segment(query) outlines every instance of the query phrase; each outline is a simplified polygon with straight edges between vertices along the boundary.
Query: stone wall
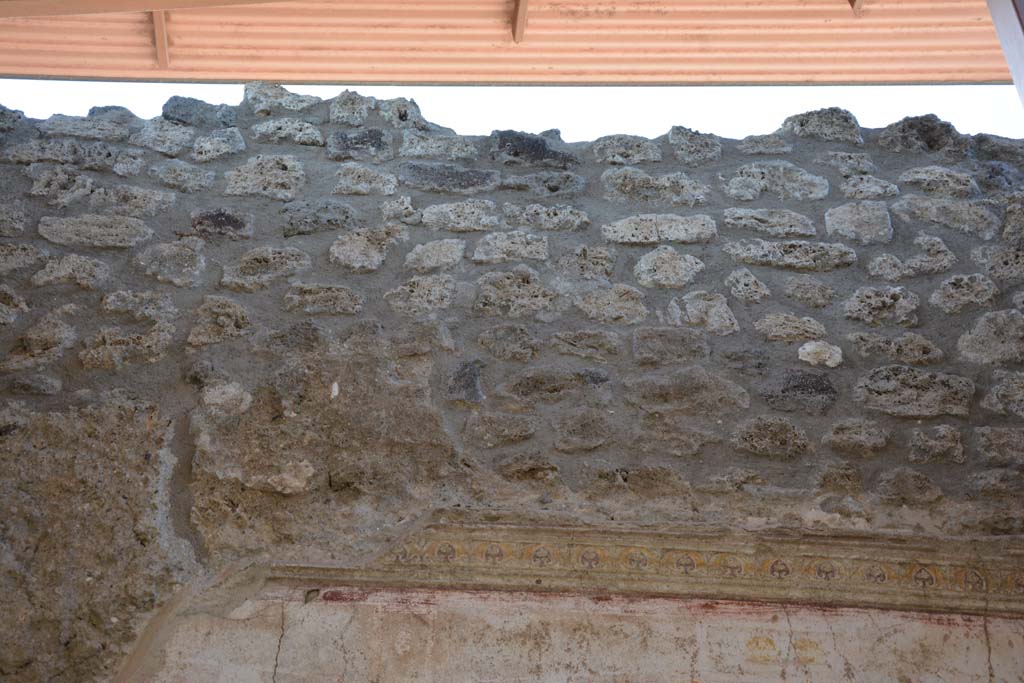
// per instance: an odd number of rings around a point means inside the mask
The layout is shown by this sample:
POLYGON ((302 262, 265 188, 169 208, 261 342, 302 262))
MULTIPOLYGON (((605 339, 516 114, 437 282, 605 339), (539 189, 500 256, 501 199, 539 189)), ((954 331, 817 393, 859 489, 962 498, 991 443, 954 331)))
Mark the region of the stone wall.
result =
POLYGON ((255 83, 237 108, 172 97, 161 117, 144 122, 118 106, 38 122, 0 107, 0 393, 0 536, 8 616, 0 624, 0 681, 83 681, 110 677, 149 613, 183 583, 237 560, 267 558, 355 566, 371 560, 438 509, 493 511, 530 523, 831 532, 964 541, 996 536, 1018 545, 1024 532, 1024 141, 964 135, 932 115, 905 119, 882 130, 861 129, 850 113, 832 108, 787 118, 777 133, 732 141, 678 127, 656 140, 614 135, 589 143, 564 144, 556 132, 465 137, 423 120, 414 102, 341 94, 330 102, 255 83))

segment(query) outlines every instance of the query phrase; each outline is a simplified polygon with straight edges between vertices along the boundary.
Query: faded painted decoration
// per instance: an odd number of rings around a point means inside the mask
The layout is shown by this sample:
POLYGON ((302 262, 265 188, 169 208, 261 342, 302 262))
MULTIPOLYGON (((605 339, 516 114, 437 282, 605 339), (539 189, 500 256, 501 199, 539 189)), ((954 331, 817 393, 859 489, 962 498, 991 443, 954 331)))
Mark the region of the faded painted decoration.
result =
MULTIPOLYGON (((265 567, 267 581, 221 605, 190 603, 207 616, 292 614, 291 598, 251 598, 276 581, 323 595, 372 576, 379 590, 551 591, 794 603, 1011 620, 1024 612, 1024 422, 1024 141, 966 134, 933 116, 909 117, 880 130, 863 129, 848 111, 828 109, 791 116, 772 134, 732 141, 678 125, 656 140, 620 135, 567 145, 555 131, 467 137, 425 120, 411 99, 378 100, 347 91, 327 101, 254 82, 237 108, 172 97, 160 117, 145 122, 116 105, 40 121, 0 108, 0 534, 6 559, 0 579, 12 617, 0 622, 0 675, 13 682, 110 680, 133 648, 155 656, 163 645, 135 646, 145 625, 181 587, 204 584, 238 566, 265 567)), ((1004 640, 993 644, 993 671, 1013 670, 1004 640)), ((949 628, 970 641, 976 622, 955 617, 949 628)))

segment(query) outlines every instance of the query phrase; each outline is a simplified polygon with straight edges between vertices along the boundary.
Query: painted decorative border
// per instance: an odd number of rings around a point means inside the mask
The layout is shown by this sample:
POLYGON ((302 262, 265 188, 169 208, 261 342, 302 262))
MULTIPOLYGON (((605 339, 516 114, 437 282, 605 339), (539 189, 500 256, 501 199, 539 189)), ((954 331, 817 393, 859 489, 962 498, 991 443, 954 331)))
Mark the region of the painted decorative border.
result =
POLYGON ((274 565, 271 578, 388 586, 645 595, 742 600, 1016 616, 1024 616, 1024 548, 1010 548, 997 544, 912 541, 866 537, 683 534, 553 527, 547 528, 437 522, 399 544, 370 567, 358 570, 274 565))

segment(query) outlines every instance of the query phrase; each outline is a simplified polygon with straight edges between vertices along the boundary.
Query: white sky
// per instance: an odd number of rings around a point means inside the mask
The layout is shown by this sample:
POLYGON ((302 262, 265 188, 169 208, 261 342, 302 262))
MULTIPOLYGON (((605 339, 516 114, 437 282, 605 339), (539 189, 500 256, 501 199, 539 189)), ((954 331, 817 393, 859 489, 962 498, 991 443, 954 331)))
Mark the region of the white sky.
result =
MULTIPOLYGON (((677 124, 731 138, 773 132, 788 115, 828 106, 839 106, 852 111, 864 127, 879 128, 907 116, 932 113, 953 123, 963 134, 984 132, 1024 139, 1024 108, 1012 85, 823 86, 600 87, 408 86, 294 86, 288 86, 291 91, 328 98, 347 88, 382 98, 402 96, 415 99, 427 119, 463 134, 488 134, 494 129, 510 128, 534 133, 557 127, 566 141, 591 140, 614 132, 656 137, 677 124)), ((237 104, 242 99, 242 84, 88 82, 0 79, 0 104, 20 110, 37 119, 56 113, 82 115, 95 105, 122 105, 146 119, 159 115, 163 103, 172 95, 192 96, 213 103, 237 104)))

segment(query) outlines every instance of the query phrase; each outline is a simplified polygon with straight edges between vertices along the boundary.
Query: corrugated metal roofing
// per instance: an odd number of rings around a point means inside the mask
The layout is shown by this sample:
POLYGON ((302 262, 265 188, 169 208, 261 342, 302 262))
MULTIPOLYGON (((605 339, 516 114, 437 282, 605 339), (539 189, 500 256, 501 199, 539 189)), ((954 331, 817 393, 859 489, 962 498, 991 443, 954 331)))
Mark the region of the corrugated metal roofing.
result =
POLYGON ((323 0, 167 11, 170 68, 158 66, 152 18, 148 13, 102 14, 0 20, 0 74, 159 80, 271 80, 283 82, 402 83, 826 83, 1009 82, 1010 76, 984 0, 866 0, 864 12, 856 17, 846 0, 611 0, 605 1, 531 0, 524 42, 514 43, 510 32, 514 0, 323 0))

